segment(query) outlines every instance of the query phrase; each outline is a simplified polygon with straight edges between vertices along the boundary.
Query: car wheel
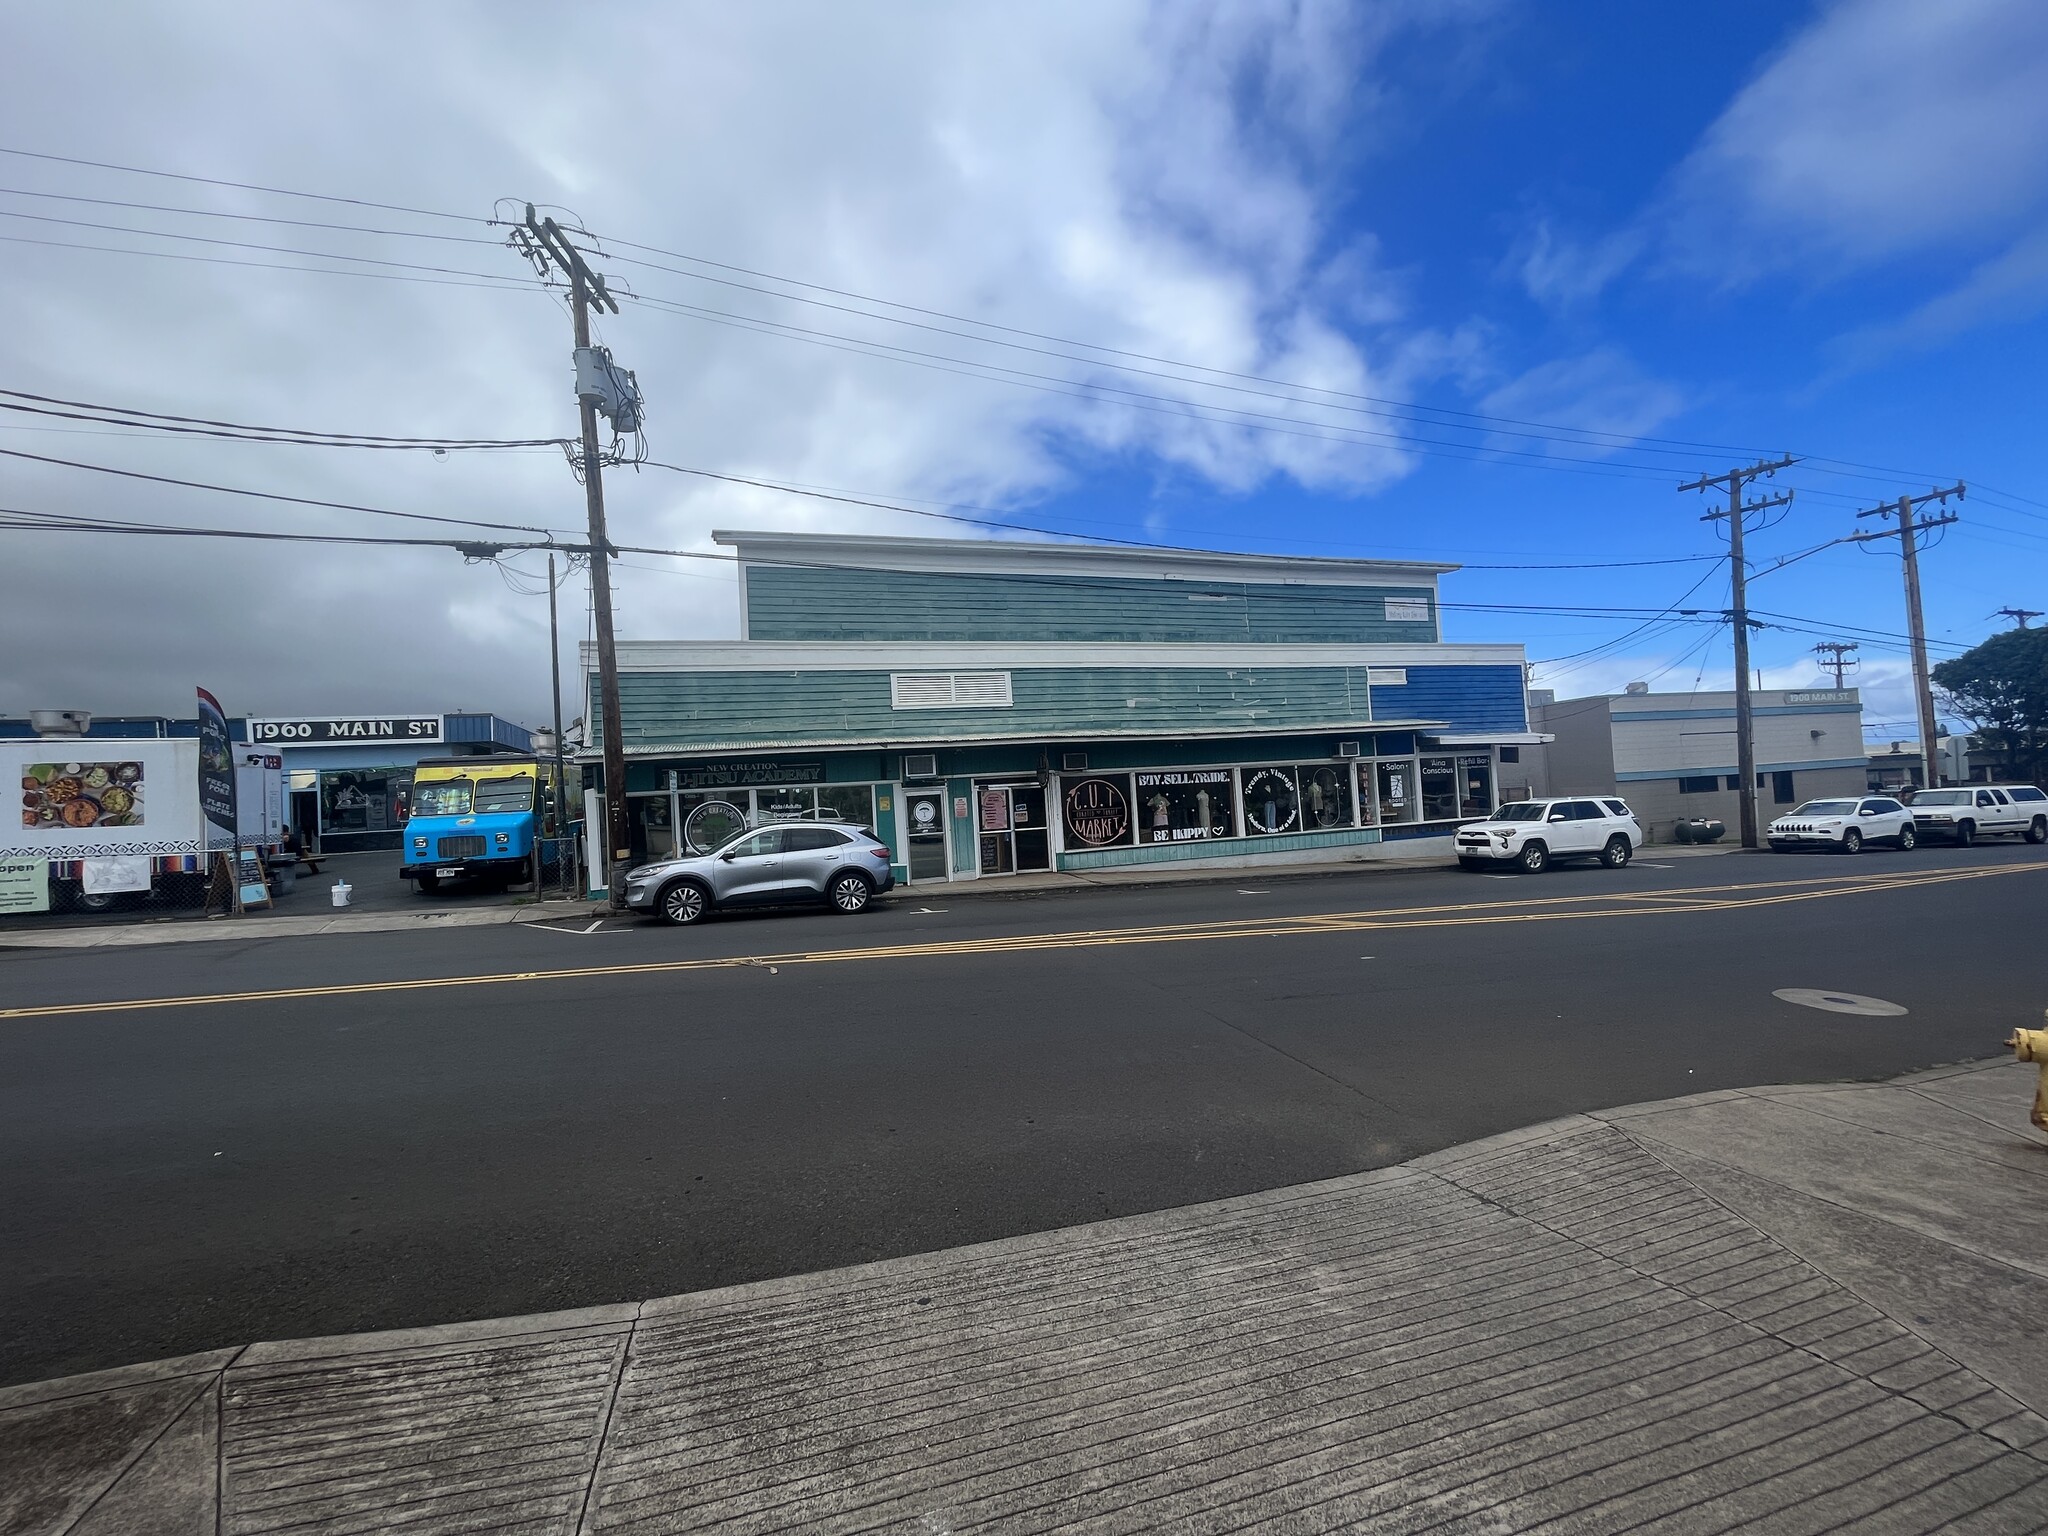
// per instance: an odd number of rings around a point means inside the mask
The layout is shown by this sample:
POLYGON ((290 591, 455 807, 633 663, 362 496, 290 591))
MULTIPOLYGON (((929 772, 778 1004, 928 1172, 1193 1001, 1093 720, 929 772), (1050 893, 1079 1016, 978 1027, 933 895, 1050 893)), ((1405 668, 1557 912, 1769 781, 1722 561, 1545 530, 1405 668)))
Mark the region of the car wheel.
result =
POLYGON ((1483 867, 1484 861, 1474 858, 1460 857, 1458 863, 1462 869, 1469 872, 1478 871, 1483 867))
POLYGON ((857 872, 847 871, 835 876, 829 885, 828 894, 831 905, 838 912, 847 915, 855 915, 865 910, 871 901, 872 887, 865 876, 857 872))
POLYGON ((1611 869, 1619 869, 1624 867, 1631 861, 1632 849, 1627 836, 1618 834, 1609 839, 1602 852, 1601 859, 1602 864, 1611 869))
POLYGON ((1897 847, 1902 851, 1909 851, 1915 848, 1917 843, 1917 835, 1914 827, 1908 825, 1901 828, 1896 839, 1897 847))
POLYGON ((1548 866, 1549 858, 1546 846, 1539 842, 1530 842, 1522 850, 1515 862, 1523 872, 1533 874, 1542 872, 1548 866))
POLYGON ((2048 840, 2048 818, 2036 817, 2030 824, 2024 835, 2028 843, 2039 844, 2048 840))
POLYGON ((1976 836, 1976 829, 1974 823, 1968 820, 1958 823, 1955 832, 1955 841, 1958 847, 1969 847, 1974 843, 1976 836))
POLYGON ((691 881, 683 880, 669 886, 660 897, 658 909, 663 919, 672 925, 685 926, 699 922, 709 913, 709 903, 703 888, 691 881))
POLYGON ((1848 854, 1856 854, 1861 852, 1863 840, 1860 830, 1855 828, 1849 828, 1844 831, 1840 844, 1841 850, 1848 854))
POLYGON ((430 873, 420 875, 417 879, 420 895, 431 895, 437 892, 439 887, 439 879, 438 875, 430 873))

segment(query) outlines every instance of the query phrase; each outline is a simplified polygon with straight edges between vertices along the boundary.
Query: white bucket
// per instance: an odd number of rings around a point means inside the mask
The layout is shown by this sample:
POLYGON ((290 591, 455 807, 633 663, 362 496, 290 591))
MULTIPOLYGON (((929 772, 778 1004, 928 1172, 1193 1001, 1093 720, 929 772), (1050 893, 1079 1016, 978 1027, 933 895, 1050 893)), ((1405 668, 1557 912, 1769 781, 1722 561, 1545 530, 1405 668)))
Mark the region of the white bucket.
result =
POLYGON ((336 908, 347 908, 350 904, 352 887, 344 881, 337 881, 331 888, 332 905, 336 908))

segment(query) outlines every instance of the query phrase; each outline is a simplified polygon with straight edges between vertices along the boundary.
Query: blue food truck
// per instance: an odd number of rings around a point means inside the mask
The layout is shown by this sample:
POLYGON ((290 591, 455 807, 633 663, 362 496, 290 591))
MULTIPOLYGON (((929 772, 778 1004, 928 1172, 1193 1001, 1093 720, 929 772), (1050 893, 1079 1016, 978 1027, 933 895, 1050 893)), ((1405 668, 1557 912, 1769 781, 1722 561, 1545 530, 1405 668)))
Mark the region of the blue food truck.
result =
POLYGON ((546 797, 543 782, 544 767, 537 759, 512 756, 474 756, 422 760, 413 776, 411 810, 403 830, 401 878, 416 882, 422 894, 434 893, 443 879, 466 878, 510 886, 534 878, 536 841, 546 797))

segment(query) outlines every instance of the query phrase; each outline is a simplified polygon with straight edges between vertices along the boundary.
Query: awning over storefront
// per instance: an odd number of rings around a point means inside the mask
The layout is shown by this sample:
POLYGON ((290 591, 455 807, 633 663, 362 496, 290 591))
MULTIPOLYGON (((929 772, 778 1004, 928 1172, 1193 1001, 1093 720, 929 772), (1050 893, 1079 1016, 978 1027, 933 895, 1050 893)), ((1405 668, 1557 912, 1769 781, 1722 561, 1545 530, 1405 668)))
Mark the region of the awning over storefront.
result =
POLYGON ((1426 740, 1436 745, 1448 747, 1521 746, 1543 745, 1555 741, 1555 735, 1535 732, 1497 732, 1493 733, 1426 733, 1426 740))

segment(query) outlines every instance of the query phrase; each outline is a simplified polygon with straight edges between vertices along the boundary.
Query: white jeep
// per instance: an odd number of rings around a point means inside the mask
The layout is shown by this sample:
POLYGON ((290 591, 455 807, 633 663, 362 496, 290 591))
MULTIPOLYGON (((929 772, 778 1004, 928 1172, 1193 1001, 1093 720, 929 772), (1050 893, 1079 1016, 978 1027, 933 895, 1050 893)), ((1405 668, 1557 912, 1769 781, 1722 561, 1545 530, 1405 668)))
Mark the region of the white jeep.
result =
POLYGON ((1917 838, 1914 815, 1898 800, 1886 796, 1870 795, 1861 797, 1828 798, 1806 802, 1787 815, 1771 822, 1766 838, 1773 852, 1785 852, 1798 847, 1822 847, 1854 855, 1870 842, 1891 842, 1904 851, 1914 848, 1917 838))
POLYGON ((1911 808, 1915 825, 1921 837, 1944 838, 1966 847, 1981 836, 2000 834, 2023 836, 2030 843, 2048 842, 2048 793, 2032 785, 1979 785, 1923 790, 1914 797, 1911 808))
POLYGON ((1487 821, 1461 824, 1454 837, 1460 865, 1470 870, 1496 863, 1510 863, 1527 873, 1538 873, 1558 859, 1595 858, 1610 868, 1623 868, 1644 840, 1642 828, 1627 804, 1618 798, 1592 796, 1514 802, 1500 806, 1487 821))

